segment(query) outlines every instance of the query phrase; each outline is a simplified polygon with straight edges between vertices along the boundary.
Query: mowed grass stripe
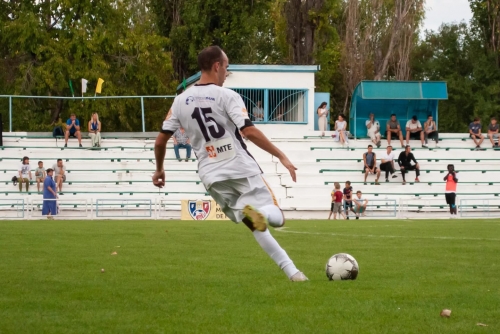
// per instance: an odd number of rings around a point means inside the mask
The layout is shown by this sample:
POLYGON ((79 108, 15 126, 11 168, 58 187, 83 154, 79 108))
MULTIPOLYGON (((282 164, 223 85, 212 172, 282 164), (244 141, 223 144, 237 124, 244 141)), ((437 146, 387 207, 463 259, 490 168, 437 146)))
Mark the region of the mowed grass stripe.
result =
POLYGON ((311 282, 291 283, 261 249, 244 226, 225 222, 137 221, 22 221, 0 222, 0 333, 84 333, 107 332, 197 333, 419 333, 496 333, 500 331, 498 312, 500 297, 498 279, 500 275, 499 242, 463 239, 496 239, 500 234, 500 226, 491 220, 416 221, 288 221, 284 232, 271 231, 311 282), (361 273, 356 281, 328 282, 323 267, 329 257, 337 252, 348 252, 357 258, 361 273), (439 318, 439 311, 444 308, 452 308, 452 318, 439 318), (477 322, 486 323, 489 327, 477 327, 477 322), (397 235, 402 237, 386 238, 377 236, 397 235), (288 230, 309 234, 283 233, 288 230), (434 235, 450 239, 433 239, 434 235))

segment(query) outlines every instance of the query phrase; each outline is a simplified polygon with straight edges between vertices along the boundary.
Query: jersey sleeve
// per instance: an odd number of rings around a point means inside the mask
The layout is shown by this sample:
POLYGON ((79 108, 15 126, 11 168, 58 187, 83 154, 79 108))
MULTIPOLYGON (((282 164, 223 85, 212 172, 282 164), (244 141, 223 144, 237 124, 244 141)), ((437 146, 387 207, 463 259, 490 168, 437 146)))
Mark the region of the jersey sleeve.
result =
POLYGON ((160 132, 173 135, 181 126, 179 121, 178 114, 178 99, 176 98, 173 103, 162 125, 160 132))
POLYGON ((227 95, 225 109, 227 114, 232 121, 238 129, 242 130, 247 127, 254 125, 249 118, 247 109, 242 100, 240 95, 236 93, 232 93, 227 95))

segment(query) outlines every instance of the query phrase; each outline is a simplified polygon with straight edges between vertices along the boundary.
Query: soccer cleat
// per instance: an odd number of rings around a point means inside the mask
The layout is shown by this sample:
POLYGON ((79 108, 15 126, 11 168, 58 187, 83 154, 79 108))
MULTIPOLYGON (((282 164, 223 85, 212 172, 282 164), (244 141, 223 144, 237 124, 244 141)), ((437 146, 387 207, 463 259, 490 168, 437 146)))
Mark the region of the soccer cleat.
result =
POLYGON ((262 213, 261 213, 251 206, 250 205, 246 205, 243 210, 243 215, 251 222, 254 229, 263 232, 267 229, 267 224, 268 224, 267 220, 262 213))
POLYGON ((303 273, 299 271, 294 275, 291 278, 290 276, 290 281, 295 282, 309 281, 308 280, 308 279, 303 273))

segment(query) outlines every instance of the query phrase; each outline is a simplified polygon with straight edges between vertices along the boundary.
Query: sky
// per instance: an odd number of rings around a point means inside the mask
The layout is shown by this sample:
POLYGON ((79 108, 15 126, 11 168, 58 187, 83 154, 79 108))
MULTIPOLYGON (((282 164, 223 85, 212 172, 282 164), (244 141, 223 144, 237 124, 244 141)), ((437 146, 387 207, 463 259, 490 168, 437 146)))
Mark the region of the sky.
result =
POLYGON ((460 22, 460 21, 464 20, 468 23, 472 16, 468 0, 426 0, 426 11, 423 30, 437 30, 442 23, 460 22))

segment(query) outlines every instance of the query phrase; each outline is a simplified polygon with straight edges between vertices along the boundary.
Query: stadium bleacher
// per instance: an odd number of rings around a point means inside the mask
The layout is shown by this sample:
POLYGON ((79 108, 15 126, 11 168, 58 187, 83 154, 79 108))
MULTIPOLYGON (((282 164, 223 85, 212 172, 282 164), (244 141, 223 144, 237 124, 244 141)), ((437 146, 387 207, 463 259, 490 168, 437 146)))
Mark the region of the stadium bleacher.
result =
MULTIPOLYGON (((360 189, 367 199, 374 201, 392 199, 398 204, 403 200, 417 199, 430 200, 438 212, 446 213, 443 179, 447 164, 453 163, 460 176, 457 198, 480 199, 487 198, 498 199, 500 179, 500 152, 490 148, 475 152, 472 141, 464 141, 465 136, 454 134, 442 134, 438 149, 431 143, 427 149, 422 148, 419 141, 410 142, 421 167, 420 183, 414 183, 414 172, 409 173, 406 185, 402 185, 401 174, 397 172, 398 177, 386 183, 381 175, 381 185, 374 185, 375 176, 369 176, 365 186, 362 164, 362 155, 369 143, 369 139, 351 140, 348 147, 343 147, 328 137, 320 138, 315 132, 301 133, 264 127, 264 131, 279 148, 283 150, 297 167, 297 183, 293 183, 287 171, 277 160, 248 141, 249 150, 263 169, 266 179, 283 209, 294 217, 294 212, 302 211, 296 217, 322 218, 329 209, 330 197, 334 182, 340 182, 343 188, 345 181, 350 180, 355 191, 360 189)), ((197 164, 195 160, 177 162, 172 149, 167 150, 166 173, 167 186, 159 191, 150 181, 155 167, 153 149, 155 134, 103 134, 102 149, 90 149, 90 139, 83 139, 84 148, 78 148, 76 140, 70 141, 68 149, 63 147, 63 142, 57 142, 49 135, 18 133, 11 133, 4 136, 4 147, 1 147, 0 172, 1 195, 5 199, 42 199, 36 190, 36 181, 31 184, 29 193, 19 193, 18 188, 12 184, 11 178, 16 175, 22 156, 28 156, 33 171, 39 160, 43 161, 45 170, 56 163, 56 159, 62 158, 67 169, 67 179, 60 198, 86 199, 94 201, 98 199, 147 198, 154 200, 161 198, 178 202, 182 199, 209 199, 208 195, 197 174, 197 164)), ((397 155, 400 151, 399 142, 393 142, 397 155)), ((382 148, 373 150, 382 154, 386 143, 384 139, 382 148)), ((178 213, 180 203, 169 208, 178 213)))

